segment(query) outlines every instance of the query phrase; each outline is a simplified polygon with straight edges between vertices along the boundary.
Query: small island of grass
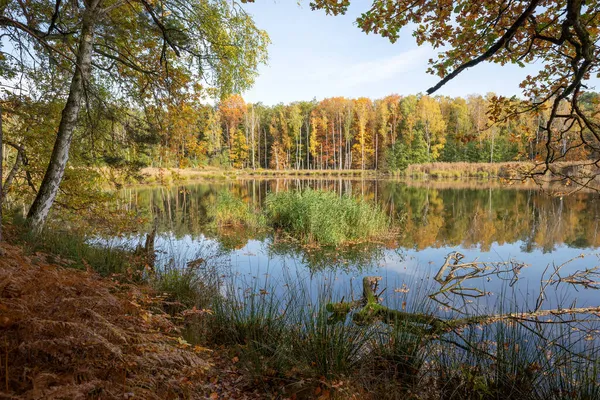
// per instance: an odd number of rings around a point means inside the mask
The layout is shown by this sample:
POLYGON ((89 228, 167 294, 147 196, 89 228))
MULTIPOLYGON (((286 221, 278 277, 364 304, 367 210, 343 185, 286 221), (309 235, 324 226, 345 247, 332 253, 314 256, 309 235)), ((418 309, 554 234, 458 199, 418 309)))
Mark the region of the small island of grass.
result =
POLYGON ((346 195, 339 195, 333 192, 318 190, 306 190, 304 191, 292 191, 269 194, 266 199, 266 205, 267 221, 271 227, 282 230, 294 238, 306 243, 315 243, 321 245, 340 245, 354 242, 370 240, 390 234, 390 219, 377 205, 346 195))
POLYGON ((389 216, 377 205, 348 195, 341 195, 330 191, 309 189, 302 191, 290 191, 267 194, 264 211, 254 209, 240 198, 228 191, 219 193, 209 211, 212 224, 218 228, 242 227, 250 229, 265 230, 271 229, 305 245, 324 246, 337 246, 369 241, 386 237, 393 233, 389 216))

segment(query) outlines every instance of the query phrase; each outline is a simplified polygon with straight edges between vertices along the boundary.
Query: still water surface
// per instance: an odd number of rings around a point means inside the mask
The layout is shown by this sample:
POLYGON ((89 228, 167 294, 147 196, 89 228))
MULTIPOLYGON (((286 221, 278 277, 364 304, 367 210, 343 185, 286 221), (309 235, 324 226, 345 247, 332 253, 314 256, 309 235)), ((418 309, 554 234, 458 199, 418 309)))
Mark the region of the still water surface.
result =
MULTIPOLYGON (((172 262, 182 265, 217 249, 223 251, 239 285, 283 291, 291 281, 300 281, 312 292, 325 284, 341 297, 360 293, 360 277, 370 275, 384 276, 385 301, 396 304, 436 290, 436 284, 432 279, 449 253, 459 252, 465 255, 465 261, 510 262, 528 264, 519 272, 517 285, 510 287, 511 274, 473 279, 462 285, 467 288, 475 287, 486 293, 484 307, 498 306, 498 298, 522 309, 531 309, 539 294, 540 282, 548 278, 553 267, 571 260, 561 271, 562 276, 599 265, 600 241, 600 197, 593 193, 579 193, 566 197, 555 197, 531 187, 507 187, 499 184, 475 182, 431 183, 408 183, 388 180, 308 179, 275 179, 271 180, 242 180, 218 183, 197 183, 171 187, 142 187, 126 189, 120 195, 119 206, 143 215, 148 224, 140 227, 140 237, 151 230, 155 220, 158 228, 156 247, 159 266, 172 262), (220 191, 229 191, 260 211, 267 192, 304 189, 308 187, 350 194, 378 203, 399 227, 399 234, 378 243, 344 250, 334 249, 304 249, 279 240, 277 235, 240 228, 216 229, 210 225, 210 209, 220 191)), ((599 294, 574 285, 551 285, 546 299, 548 307, 576 302, 577 306, 595 306, 599 294)), ((451 306, 460 306, 455 299, 447 299, 451 306)), ((482 299, 471 299, 481 308, 482 299)))

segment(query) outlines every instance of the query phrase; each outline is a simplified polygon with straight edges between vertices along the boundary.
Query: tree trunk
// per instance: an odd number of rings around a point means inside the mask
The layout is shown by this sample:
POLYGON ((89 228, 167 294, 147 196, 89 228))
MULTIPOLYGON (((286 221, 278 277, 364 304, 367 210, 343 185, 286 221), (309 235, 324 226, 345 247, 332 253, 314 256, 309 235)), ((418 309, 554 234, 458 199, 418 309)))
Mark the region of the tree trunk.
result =
POLYGON ((378 168, 378 136, 379 136, 377 132, 375 134, 375 170, 379 169, 378 168))
POLYGON ((310 133, 310 122, 308 118, 307 117, 306 128, 306 135, 307 133, 306 140, 306 168, 309 169, 310 169, 310 161, 309 157, 310 149, 309 139, 310 133))
POLYGON ((338 129, 339 137, 339 161, 338 159, 339 169, 342 170, 343 168, 343 140, 342 123, 342 119, 340 114, 338 114, 338 121, 339 131, 338 129))
MULTIPOLYGON (((353 310, 358 310, 352 314, 352 320, 356 325, 363 326, 381 322, 399 327, 405 332, 414 334, 428 340, 435 339, 444 334, 453 332, 471 326, 480 326, 500 322, 510 323, 539 321, 542 317, 581 314, 595 314, 600 311, 600 307, 571 308, 562 308, 546 310, 538 310, 527 312, 513 312, 496 314, 468 315, 460 318, 448 319, 441 318, 433 314, 407 312, 389 308, 380 304, 377 292, 379 282, 383 278, 375 276, 368 276, 363 278, 363 294, 361 299, 349 302, 327 303, 326 310, 331 314, 328 318, 328 323, 344 323, 349 313, 353 310)), ((559 320, 555 323, 562 325, 570 322, 559 320)))
POLYGON ((2 232, 3 234, 2 227, 2 220, 3 212, 2 214, 3 196, 3 132, 2 119, 3 121, 2 112, 2 106, 0 103, 0 243, 3 239, 2 232))
MULTIPOLYGON (((9 191, 13 181, 17 173, 24 161, 24 149, 22 145, 21 146, 13 145, 17 151, 16 159, 3 184, 2 183, 2 174, 3 172, 0 168, 0 205, 5 197, 9 191)), ((1 133, 0 134, 0 160, 2 156, 3 157, 2 153, 3 147, 1 133)), ((1 125, 0 128, 1 131, 1 125)))
POLYGON ((364 128, 361 128, 361 170, 363 170, 364 172, 365 166, 365 155, 364 157, 365 151, 365 145, 364 128))
POLYGON ((96 6, 98 2, 94 2, 94 5, 87 9, 84 13, 74 72, 69 91, 69 95, 62 114, 52 154, 44 177, 35 199, 28 213, 27 221, 33 232, 38 233, 42 230, 50 210, 57 195, 60 183, 61 183, 69 156, 69 152, 81 105, 86 85, 91 75, 91 63, 95 20, 97 16, 96 6))
MULTIPOLYGON (((334 119, 332 123, 331 138, 332 148, 333 152, 332 159, 333 163, 332 165, 332 169, 336 169, 336 150, 335 131, 335 121, 334 119)), ((330 163, 329 161, 331 160, 328 160, 328 169, 329 167, 330 163)))
POLYGON ((252 107, 251 125, 252 153, 252 169, 255 170, 255 134, 254 136, 255 128, 255 122, 254 107, 252 107))
POLYGON ((491 142, 490 157, 490 163, 492 163, 494 162, 493 159, 495 139, 495 134, 496 133, 492 132, 491 142))

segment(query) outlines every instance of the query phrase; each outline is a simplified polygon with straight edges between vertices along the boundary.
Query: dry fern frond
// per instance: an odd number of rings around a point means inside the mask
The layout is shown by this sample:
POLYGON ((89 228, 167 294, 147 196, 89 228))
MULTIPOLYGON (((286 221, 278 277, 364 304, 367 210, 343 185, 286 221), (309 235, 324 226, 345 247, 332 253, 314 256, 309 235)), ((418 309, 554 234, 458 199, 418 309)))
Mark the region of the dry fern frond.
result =
POLYGON ((121 399, 129 397, 151 399, 190 398, 207 398, 211 392, 205 378, 211 365, 197 353, 181 347, 177 340, 178 330, 166 316, 161 314, 151 291, 147 288, 120 284, 90 272, 67 269, 46 263, 49 258, 40 253, 27 258, 18 247, 3 245, 4 254, 0 261, 0 398, 45 399, 121 399), (8 372, 5 366, 8 359, 8 372))

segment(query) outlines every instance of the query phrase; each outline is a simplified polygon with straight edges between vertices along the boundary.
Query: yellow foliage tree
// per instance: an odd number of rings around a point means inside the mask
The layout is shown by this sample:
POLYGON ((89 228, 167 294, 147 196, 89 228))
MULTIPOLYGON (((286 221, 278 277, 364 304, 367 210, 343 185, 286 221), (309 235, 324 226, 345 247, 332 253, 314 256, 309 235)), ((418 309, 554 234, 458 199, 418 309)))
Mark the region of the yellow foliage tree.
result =
POLYGON ((423 133, 427 145, 428 157, 431 162, 437 160, 446 141, 445 135, 446 123, 444 120, 441 110, 439 102, 429 96, 422 96, 417 103, 417 122, 423 133))
POLYGON ((232 164, 235 168, 243 168, 245 163, 248 158, 248 149, 249 149, 246 138, 244 134, 240 129, 236 129, 236 130, 232 132, 232 141, 230 153, 230 160, 232 164))

